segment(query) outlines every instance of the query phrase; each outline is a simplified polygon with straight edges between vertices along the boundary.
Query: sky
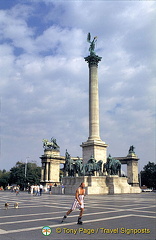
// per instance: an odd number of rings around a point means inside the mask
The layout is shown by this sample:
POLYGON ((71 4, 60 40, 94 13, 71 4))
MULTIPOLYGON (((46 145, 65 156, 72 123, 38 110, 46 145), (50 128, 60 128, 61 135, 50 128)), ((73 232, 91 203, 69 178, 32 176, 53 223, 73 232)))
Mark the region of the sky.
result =
POLYGON ((156 23, 155 19, 156 11, 156 1, 85 1, 22 0, 0 0, 0 126, 0 169, 10 170, 19 161, 33 161, 41 166, 40 156, 44 153, 42 139, 56 138, 57 143, 60 147, 60 154, 64 157, 66 148, 72 157, 82 156, 82 148, 79 146, 89 138, 89 75, 88 66, 84 59, 89 53, 89 45, 86 34, 91 33, 91 38, 98 36, 95 50, 96 54, 102 58, 98 68, 100 116, 100 137, 108 145, 107 154, 118 157, 126 157, 131 144, 135 147, 135 152, 139 158, 139 172, 150 161, 155 162, 155 102, 156 86, 155 82, 156 70, 156 60, 155 56, 156 48, 156 23))

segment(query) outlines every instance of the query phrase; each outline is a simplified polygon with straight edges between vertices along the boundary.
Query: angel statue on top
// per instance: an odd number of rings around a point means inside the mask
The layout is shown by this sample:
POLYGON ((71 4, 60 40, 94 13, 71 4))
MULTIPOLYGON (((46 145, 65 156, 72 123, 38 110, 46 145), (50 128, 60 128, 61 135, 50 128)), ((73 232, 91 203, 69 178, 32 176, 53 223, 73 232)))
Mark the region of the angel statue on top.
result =
POLYGON ((87 41, 90 43, 89 52, 90 50, 90 55, 95 55, 95 51, 94 53, 95 47, 95 43, 97 40, 97 36, 93 38, 92 42, 91 39, 91 35, 92 34, 88 33, 87 37, 87 41))

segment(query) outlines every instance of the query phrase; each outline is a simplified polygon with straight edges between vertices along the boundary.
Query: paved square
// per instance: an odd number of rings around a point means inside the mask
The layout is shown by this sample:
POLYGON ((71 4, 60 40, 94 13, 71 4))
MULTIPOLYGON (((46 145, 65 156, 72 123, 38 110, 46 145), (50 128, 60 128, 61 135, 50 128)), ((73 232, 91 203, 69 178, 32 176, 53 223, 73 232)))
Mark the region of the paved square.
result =
MULTIPOLYGON (((63 216, 70 207, 74 199, 74 195, 54 195, 44 194, 41 196, 32 196, 28 193, 22 192, 17 196, 13 193, 9 192, 0 192, 0 240, 41 240, 45 239, 48 240, 56 239, 54 240, 65 239, 115 239, 127 239, 132 240, 149 239, 156 240, 156 210, 156 192, 136 194, 112 195, 100 195, 92 196, 90 195, 85 197, 85 210, 83 220, 84 224, 81 226, 77 225, 77 219, 79 212, 78 210, 74 211, 66 220, 62 225, 61 220, 63 216), (45 225, 49 227, 53 230, 49 236, 44 236, 42 233, 42 229, 45 225), (9 209, 5 211, 4 206, 5 202, 9 202, 9 209), (14 205, 15 201, 19 203, 19 208, 15 210, 14 205)), ((46 233, 45 228, 44 231, 46 233)))

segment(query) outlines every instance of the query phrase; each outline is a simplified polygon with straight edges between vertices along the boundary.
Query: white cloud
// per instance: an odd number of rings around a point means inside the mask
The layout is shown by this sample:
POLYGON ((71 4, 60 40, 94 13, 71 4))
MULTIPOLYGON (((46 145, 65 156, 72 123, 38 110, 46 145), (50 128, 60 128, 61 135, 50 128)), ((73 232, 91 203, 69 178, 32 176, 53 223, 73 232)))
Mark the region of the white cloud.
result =
POLYGON ((3 40, 9 41, 11 46, 12 45, 17 48, 21 48, 25 51, 34 51, 32 50, 36 47, 33 44, 33 36, 34 34, 32 29, 28 27, 28 25, 25 18, 29 13, 28 14, 28 9, 24 6, 16 5, 13 9, 4 11, 2 10, 1 9, 0 16, 0 30, 1 28, 0 34, 3 40))

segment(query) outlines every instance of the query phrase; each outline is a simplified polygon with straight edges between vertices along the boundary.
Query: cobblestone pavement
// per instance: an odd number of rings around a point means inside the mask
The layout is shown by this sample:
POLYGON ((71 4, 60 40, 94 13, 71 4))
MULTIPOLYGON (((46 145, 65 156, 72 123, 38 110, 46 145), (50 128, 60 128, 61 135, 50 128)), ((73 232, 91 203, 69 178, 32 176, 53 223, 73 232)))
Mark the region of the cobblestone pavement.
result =
POLYGON ((65 222, 61 224, 62 217, 70 207, 75 196, 67 195, 54 195, 44 194, 41 196, 32 196, 28 193, 22 192, 17 196, 13 193, 9 192, 0 192, 0 240, 40 240, 47 239, 45 240, 76 239, 114 239, 118 240, 127 239, 132 240, 149 239, 156 240, 156 219, 155 215, 156 205, 156 192, 136 194, 110 195, 97 195, 93 196, 89 195, 85 197, 85 210, 83 218, 83 225, 77 225, 77 218, 80 210, 75 210, 66 220, 65 222), (9 206, 8 210, 3 209, 5 202, 9 202, 9 206), (15 201, 19 203, 19 208, 15 210, 14 205, 15 201), (50 230, 43 229, 44 226, 48 226, 50 230), (43 235, 43 233, 48 235, 43 235))

